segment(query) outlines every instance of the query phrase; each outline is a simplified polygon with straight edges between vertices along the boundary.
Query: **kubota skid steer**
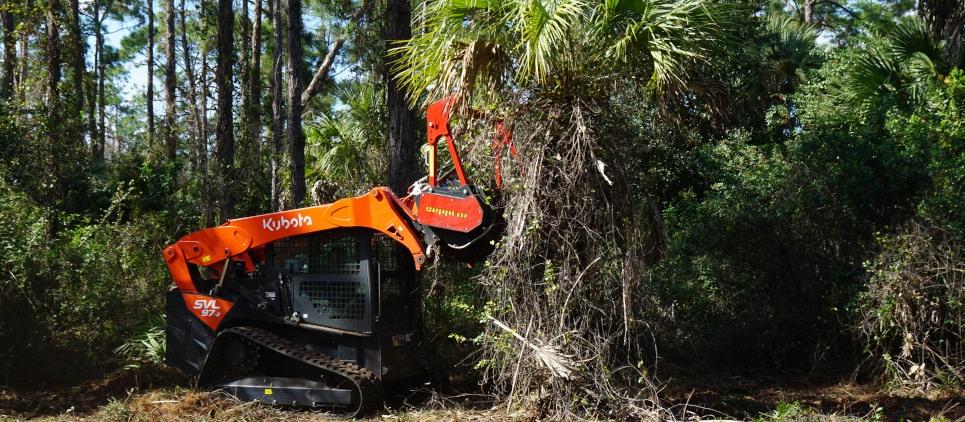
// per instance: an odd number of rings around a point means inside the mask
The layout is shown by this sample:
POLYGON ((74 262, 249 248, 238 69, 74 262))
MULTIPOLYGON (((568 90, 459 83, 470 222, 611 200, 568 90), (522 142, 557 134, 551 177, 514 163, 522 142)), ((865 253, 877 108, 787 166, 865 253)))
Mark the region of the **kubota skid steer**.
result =
MULTIPOLYGON (((166 363, 196 377, 199 386, 223 390, 240 398, 276 404, 324 407, 342 416, 354 416, 382 404, 382 383, 413 377, 423 371, 420 362, 421 298, 418 273, 436 255, 463 258, 488 254, 500 223, 481 190, 467 180, 447 121, 454 102, 452 98, 432 104, 427 112, 429 154, 427 178, 414 184, 407 196, 401 198, 387 188, 378 187, 361 196, 342 199, 330 204, 229 220, 222 225, 190 233, 162 251, 175 285, 167 294, 166 363), (436 144, 444 137, 456 176, 436 175, 436 144)), ((499 125, 498 151, 510 142, 508 133, 499 125)))

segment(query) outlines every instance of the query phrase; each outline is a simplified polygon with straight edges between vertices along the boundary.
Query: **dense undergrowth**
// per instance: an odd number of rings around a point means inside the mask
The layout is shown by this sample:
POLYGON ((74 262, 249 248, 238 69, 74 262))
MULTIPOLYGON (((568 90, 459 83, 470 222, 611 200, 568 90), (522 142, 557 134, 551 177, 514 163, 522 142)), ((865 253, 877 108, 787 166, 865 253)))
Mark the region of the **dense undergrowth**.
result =
MULTIPOLYGON (((4 184, 0 189, 0 229, 6 235, 0 240, 1 260, 4 273, 0 291, 0 372, 4 381, 35 387, 78 380, 117 367, 119 360, 110 352, 119 344, 140 330, 161 312, 163 293, 167 288, 167 274, 162 261, 157 258, 159 247, 169 236, 164 225, 153 215, 140 216, 136 221, 127 221, 112 213, 121 211, 113 206, 98 220, 93 221, 41 207, 28 196, 14 191, 4 184)), ((116 197, 115 206, 122 207, 123 197, 116 197)))

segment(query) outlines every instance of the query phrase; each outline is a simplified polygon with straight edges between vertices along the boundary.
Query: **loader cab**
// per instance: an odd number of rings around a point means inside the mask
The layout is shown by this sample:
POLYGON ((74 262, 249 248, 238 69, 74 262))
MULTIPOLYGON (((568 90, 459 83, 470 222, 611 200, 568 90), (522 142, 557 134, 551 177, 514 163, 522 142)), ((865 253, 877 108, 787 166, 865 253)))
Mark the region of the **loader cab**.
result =
MULTIPOLYGON (((211 330, 195 317, 176 288, 169 292, 167 310, 167 363, 194 375, 203 374, 206 357, 218 338, 218 332, 235 327, 254 326, 264 328, 315 351, 369 369, 380 382, 406 381, 423 373, 419 348, 422 324, 419 280, 411 253, 395 240, 374 230, 353 228, 332 230, 280 239, 254 252, 257 271, 247 271, 243 261, 235 261, 223 280, 195 272, 204 292, 233 304, 219 328, 211 330)), ((215 361, 247 361, 247 354, 225 351, 215 361)), ((285 369, 282 376, 303 376, 285 369)), ((221 371, 217 364, 211 371, 221 371)))
POLYGON ((286 292, 290 299, 291 318, 300 323, 352 332, 371 334, 417 330, 421 315, 418 280, 411 255, 399 244, 386 235, 371 230, 357 229, 342 229, 286 238, 275 242, 267 248, 266 263, 286 287, 286 292))

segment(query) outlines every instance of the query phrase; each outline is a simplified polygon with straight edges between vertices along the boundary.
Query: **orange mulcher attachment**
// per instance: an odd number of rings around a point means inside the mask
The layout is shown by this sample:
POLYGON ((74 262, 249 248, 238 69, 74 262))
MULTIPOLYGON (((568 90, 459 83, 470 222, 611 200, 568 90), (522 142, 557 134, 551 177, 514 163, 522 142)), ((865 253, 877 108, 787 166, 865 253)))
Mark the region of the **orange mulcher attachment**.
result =
MULTIPOLYGON (((427 110, 428 175, 424 180, 413 184, 408 195, 403 200, 416 222, 422 226, 430 246, 436 246, 444 253, 466 259, 479 259, 492 251, 492 236, 501 219, 486 200, 484 190, 470 183, 465 173, 456 144, 449 126, 449 118, 457 100, 454 96, 430 104, 427 110), (439 175, 437 165, 437 149, 440 138, 445 140, 452 162, 452 170, 439 175), (455 177, 446 181, 454 173, 455 177)), ((515 147, 512 143, 510 134, 501 121, 497 126, 498 139, 494 142, 493 147, 496 158, 495 166, 497 187, 501 187, 499 154, 504 146, 509 146, 511 153, 515 155, 515 147)))

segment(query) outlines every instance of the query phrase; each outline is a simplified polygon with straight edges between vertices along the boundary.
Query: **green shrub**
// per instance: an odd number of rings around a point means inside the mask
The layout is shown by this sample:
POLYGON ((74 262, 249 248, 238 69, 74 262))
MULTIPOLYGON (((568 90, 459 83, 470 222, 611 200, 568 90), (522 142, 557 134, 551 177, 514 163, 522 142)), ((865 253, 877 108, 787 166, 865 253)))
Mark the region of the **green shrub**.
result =
POLYGON ((95 222, 41 207, 24 195, 0 184, 0 248, 0 320, 5 322, 0 331, 0 382, 33 383, 40 379, 51 382, 90 375, 117 364, 110 352, 136 331, 146 316, 160 313, 168 280, 159 251, 166 238, 161 223, 149 215, 128 223, 114 221, 110 212, 95 222))
POLYGON ((163 315, 158 316, 150 319, 147 326, 138 334, 114 350, 115 353, 125 358, 128 363, 127 368, 136 368, 146 364, 153 365, 158 365, 163 363, 166 351, 165 332, 165 319, 163 315))

